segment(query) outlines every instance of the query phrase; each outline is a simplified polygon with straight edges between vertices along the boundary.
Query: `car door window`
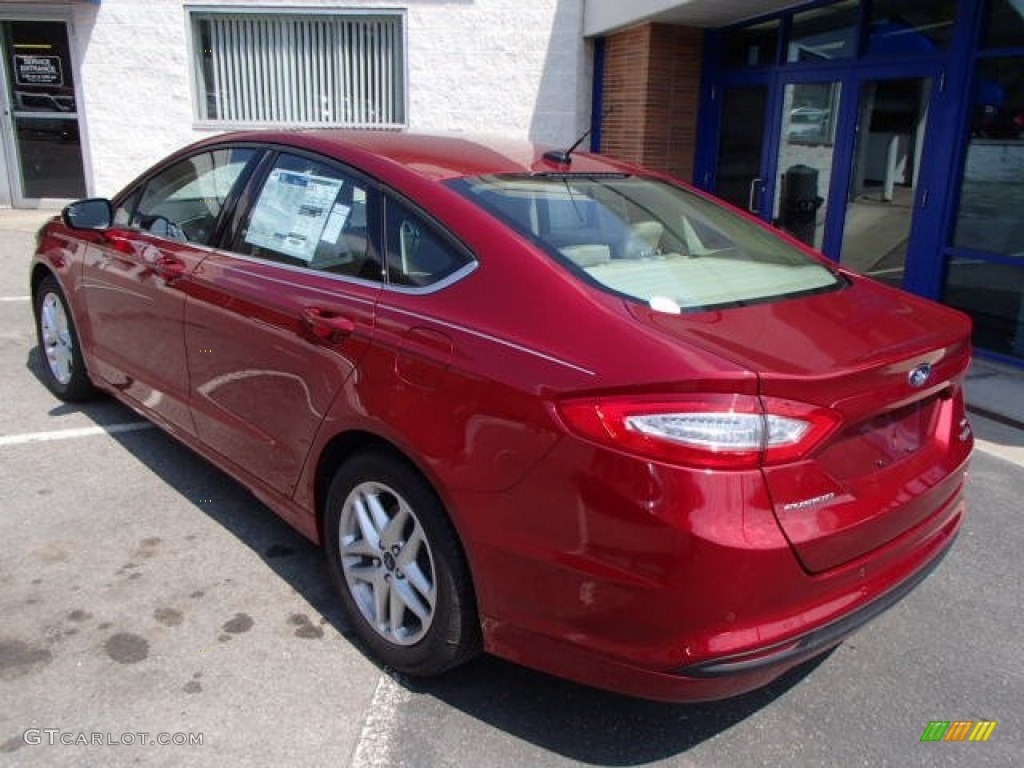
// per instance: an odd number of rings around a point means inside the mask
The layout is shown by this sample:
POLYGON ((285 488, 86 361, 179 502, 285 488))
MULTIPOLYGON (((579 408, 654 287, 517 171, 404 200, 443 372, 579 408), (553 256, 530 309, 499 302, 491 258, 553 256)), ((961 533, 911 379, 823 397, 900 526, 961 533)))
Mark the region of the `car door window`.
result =
POLYGON ((387 205, 386 239, 387 245, 388 282, 393 285, 412 287, 426 287, 436 284, 474 261, 472 256, 402 202, 389 198, 387 205))
POLYGON ((234 250, 240 253, 286 264, 369 280, 381 280, 381 265, 373 240, 373 227, 376 193, 368 184, 332 165, 304 156, 281 154, 267 176, 236 242, 234 250))
POLYGON ((114 207, 113 225, 117 227, 129 227, 143 189, 140 187, 129 192, 121 198, 120 202, 117 202, 114 207))
MULTIPOLYGON (((130 227, 158 236, 180 241, 207 245, 212 244, 218 218, 226 200, 247 165, 255 154, 255 149, 235 148, 197 154, 173 164, 145 182, 137 203, 130 215, 130 227)), ((118 209, 118 218, 126 217, 129 212, 118 209)), ((132 194, 126 199, 134 203, 136 195, 132 194)))

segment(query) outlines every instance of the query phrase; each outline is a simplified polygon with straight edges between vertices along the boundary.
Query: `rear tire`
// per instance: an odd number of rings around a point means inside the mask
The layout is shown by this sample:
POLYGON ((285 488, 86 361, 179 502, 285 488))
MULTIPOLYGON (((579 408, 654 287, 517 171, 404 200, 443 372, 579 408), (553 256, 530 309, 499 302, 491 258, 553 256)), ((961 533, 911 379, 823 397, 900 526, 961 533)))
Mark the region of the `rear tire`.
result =
POLYGON ((460 544, 442 504, 431 487, 415 469, 391 453, 377 450, 357 455, 341 466, 330 486, 326 501, 325 548, 330 574, 355 633, 378 660, 397 671, 416 676, 435 676, 468 660, 480 650, 479 627, 469 573, 460 544))
POLYGON ((43 381, 51 392, 60 399, 67 402, 83 401, 95 396, 96 390, 89 379, 86 369, 77 331, 70 309, 58 282, 53 275, 47 275, 38 285, 34 298, 34 309, 38 346, 43 359, 43 381))

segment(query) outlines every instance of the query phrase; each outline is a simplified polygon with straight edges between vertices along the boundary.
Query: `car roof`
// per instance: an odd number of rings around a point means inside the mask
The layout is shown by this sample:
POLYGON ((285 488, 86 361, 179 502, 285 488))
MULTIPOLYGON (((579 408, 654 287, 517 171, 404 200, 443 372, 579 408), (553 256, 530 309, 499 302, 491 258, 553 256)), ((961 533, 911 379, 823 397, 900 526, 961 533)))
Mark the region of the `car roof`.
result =
POLYGON ((427 179, 439 181, 462 177, 495 174, 578 173, 627 173, 634 170, 616 161, 582 152, 573 152, 571 164, 566 166, 544 158, 544 153, 553 148, 525 141, 457 134, 425 134, 404 132, 337 129, 308 129, 304 130, 267 130, 227 133, 210 140, 203 144, 243 141, 285 145, 310 150, 369 169, 374 165, 396 165, 427 179))

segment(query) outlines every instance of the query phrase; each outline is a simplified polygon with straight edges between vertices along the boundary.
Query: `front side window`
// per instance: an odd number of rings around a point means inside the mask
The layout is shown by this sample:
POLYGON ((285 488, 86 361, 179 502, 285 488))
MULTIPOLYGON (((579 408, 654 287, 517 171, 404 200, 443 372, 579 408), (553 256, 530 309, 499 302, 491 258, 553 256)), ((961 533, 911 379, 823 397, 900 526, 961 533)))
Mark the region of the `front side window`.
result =
POLYGON ((358 127, 402 127, 406 124, 405 49, 402 14, 393 13, 377 14, 335 13, 314 14, 238 12, 192 12, 192 26, 197 120, 204 123, 240 125, 294 124, 358 127))
POLYGON ((365 183, 331 165, 298 155, 281 154, 266 178, 234 247, 236 252, 282 263, 368 280, 379 280, 381 276, 380 262, 373 241, 373 227, 376 193, 365 183))
POLYGON ((207 245, 212 242, 218 218, 226 200, 243 171, 255 154, 255 149, 235 148, 201 153, 175 163, 148 180, 139 191, 128 195, 127 202, 117 208, 115 223, 127 222, 130 227, 164 238, 207 245))
POLYGON ((705 198, 660 181, 630 176, 487 176, 448 182, 465 196, 546 249, 579 276, 604 288, 667 312, 691 311, 771 300, 834 289, 842 283, 827 267, 755 224, 705 198))

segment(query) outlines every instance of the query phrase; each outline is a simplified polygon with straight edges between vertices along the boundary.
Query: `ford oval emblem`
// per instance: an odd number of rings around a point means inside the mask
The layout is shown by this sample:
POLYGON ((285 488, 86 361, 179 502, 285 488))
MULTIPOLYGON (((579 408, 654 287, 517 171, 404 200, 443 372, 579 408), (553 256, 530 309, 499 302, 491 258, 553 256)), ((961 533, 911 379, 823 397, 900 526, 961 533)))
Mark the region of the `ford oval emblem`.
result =
POLYGON ((925 385, 931 376, 932 368, 930 364, 925 363, 913 369, 908 375, 908 383, 915 388, 919 388, 925 385))

